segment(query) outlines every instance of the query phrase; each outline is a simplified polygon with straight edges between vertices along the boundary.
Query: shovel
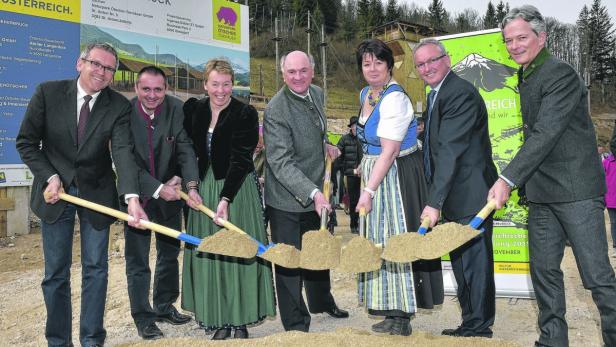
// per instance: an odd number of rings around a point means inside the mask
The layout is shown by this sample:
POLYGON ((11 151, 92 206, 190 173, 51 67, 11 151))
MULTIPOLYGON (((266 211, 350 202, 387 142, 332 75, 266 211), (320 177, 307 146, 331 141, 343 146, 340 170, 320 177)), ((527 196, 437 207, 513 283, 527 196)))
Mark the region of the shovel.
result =
MULTIPOLYGON (((327 229, 327 220, 328 216, 327 209, 323 208, 321 211, 321 220, 320 229, 316 231, 307 231, 302 237, 302 248, 300 252, 300 267, 305 269, 314 270, 324 270, 334 268, 339 264, 340 258, 341 240, 333 236, 327 229)), ((325 171, 323 187, 323 194, 326 200, 329 201, 331 178, 331 169, 332 159, 326 155, 325 171)))
MULTIPOLYGON (((340 262, 338 269, 343 272, 356 273, 377 271, 381 268, 382 262, 381 258, 382 246, 380 247, 364 237, 358 236, 354 237, 341 249, 340 262)), ((359 212, 359 235, 365 235, 366 212, 364 208, 361 208, 359 212)))
MULTIPOLYGON (((439 258, 451 252, 477 236, 482 232, 479 228, 484 221, 495 208, 495 201, 491 200, 485 205, 471 221, 468 225, 462 225, 457 223, 451 222, 436 226, 431 233, 425 234, 425 236, 417 235, 412 239, 396 241, 401 244, 405 243, 404 247, 415 247, 408 249, 408 257, 427 260, 439 258), (416 239, 421 237, 421 241, 416 239)), ((383 258, 387 260, 385 257, 390 255, 386 249, 383 254, 383 258)), ((391 247, 393 239, 391 239, 387 247, 391 247)), ((389 261, 406 262, 397 259, 389 261)), ((395 248, 403 245, 397 245, 394 243, 395 248)), ((399 258, 403 260, 404 256, 399 258)))
MULTIPOLYGON (((253 238, 237 226, 226 220, 219 219, 225 228, 233 233, 232 235, 224 231, 220 231, 213 235, 221 234, 221 236, 211 242, 210 239, 214 236, 206 237, 203 241, 204 245, 203 248, 207 251, 211 248, 217 251, 226 249, 231 242, 230 238, 245 245, 243 248, 248 249, 252 254, 252 258, 255 254, 273 263, 288 268, 295 268, 299 267, 299 252, 295 247, 284 244, 275 244, 271 243, 266 246, 253 238), (241 234, 241 238, 235 237, 241 234)), ((215 212, 211 210, 201 203, 196 207, 213 220, 216 216, 215 212)), ((178 191, 182 199, 189 201, 190 197, 182 191, 178 191)), ((217 252, 211 252, 213 253, 222 254, 217 252)))
MULTIPOLYGON (((119 219, 128 222, 135 219, 127 213, 110 208, 63 192, 59 192, 59 198, 75 205, 81 206, 119 219)), ((202 245, 202 240, 193 236, 161 225, 150 221, 140 220, 140 224, 146 228, 156 232, 185 242, 197 246, 197 250, 203 252, 202 245)))

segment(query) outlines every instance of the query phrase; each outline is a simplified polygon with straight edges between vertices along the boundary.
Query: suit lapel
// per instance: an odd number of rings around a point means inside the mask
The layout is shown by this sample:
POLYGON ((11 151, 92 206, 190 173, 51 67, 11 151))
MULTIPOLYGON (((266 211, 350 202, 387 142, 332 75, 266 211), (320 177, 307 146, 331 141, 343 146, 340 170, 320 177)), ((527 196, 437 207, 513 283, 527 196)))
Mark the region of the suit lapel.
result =
POLYGON ((63 117, 70 136, 73 141, 73 143, 77 143, 76 130, 77 132, 77 85, 76 87, 77 79, 71 82, 73 83, 68 84, 65 93, 67 95, 68 101, 61 106, 60 114, 68 115, 67 117, 63 117))

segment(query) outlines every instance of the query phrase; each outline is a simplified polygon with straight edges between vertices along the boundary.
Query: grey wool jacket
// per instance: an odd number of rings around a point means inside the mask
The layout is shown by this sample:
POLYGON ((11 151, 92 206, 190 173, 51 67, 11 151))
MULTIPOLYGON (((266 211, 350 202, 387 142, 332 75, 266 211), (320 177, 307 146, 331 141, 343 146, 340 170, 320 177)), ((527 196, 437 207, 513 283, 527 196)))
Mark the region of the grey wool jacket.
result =
POLYGON ((265 204, 283 211, 292 212, 305 212, 313 210, 314 206, 310 195, 315 188, 320 188, 323 183, 327 126, 325 114, 323 108, 323 92, 318 86, 310 85, 309 91, 312 102, 301 98, 293 94, 286 85, 270 100, 264 112, 263 137, 266 150, 265 167, 265 204))

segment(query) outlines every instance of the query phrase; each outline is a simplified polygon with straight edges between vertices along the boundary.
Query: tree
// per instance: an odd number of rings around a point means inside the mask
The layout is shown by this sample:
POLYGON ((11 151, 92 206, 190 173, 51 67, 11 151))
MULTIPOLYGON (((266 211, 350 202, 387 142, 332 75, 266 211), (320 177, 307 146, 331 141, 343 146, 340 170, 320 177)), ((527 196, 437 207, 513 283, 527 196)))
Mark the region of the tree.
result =
POLYGON ((483 19, 483 25, 484 29, 489 29, 498 27, 497 26, 497 21, 496 12, 494 7, 491 1, 489 1, 487 7, 486 13, 483 19))
POLYGON ((359 31, 362 36, 366 34, 369 30, 372 25, 372 18, 370 6, 370 0, 357 0, 357 24, 359 28, 359 31))
POLYGON ((384 23, 385 19, 384 9, 381 0, 370 0, 370 9, 372 17, 371 26, 372 27, 380 25, 384 23))
POLYGON ((498 4, 496 8, 496 20, 497 28, 501 24, 504 18, 508 11, 508 9, 506 9, 505 5, 502 0, 498 3, 498 4))
POLYGON ((479 29, 480 24, 479 13, 473 9, 467 8, 462 12, 457 15, 455 19, 455 31, 460 33, 474 31, 479 29))
POLYGON ((429 17, 430 23, 433 28, 439 29, 443 29, 445 23, 448 16, 446 11, 443 7, 442 0, 432 0, 431 4, 428 7, 429 17))
POLYGON ((356 13, 357 5, 357 0, 346 0, 342 7, 339 15, 341 24, 340 27, 340 33, 344 41, 350 41, 355 39, 358 29, 356 21, 357 17, 356 13))
POLYGON ((385 14, 385 21, 388 22, 399 20, 401 16, 401 12, 396 0, 388 0, 386 9, 385 14))
POLYGON ((581 75, 585 77, 586 73, 590 73, 590 43, 589 20, 589 13, 588 9, 586 5, 584 5, 579 15, 577 20, 576 25, 578 31, 579 41, 579 59, 580 65, 578 71, 581 75))
POLYGON ((338 21, 338 15, 342 6, 341 0, 317 0, 318 8, 321 12, 325 27, 326 34, 333 34, 337 29, 339 24, 338 21))
POLYGON ((611 19, 607 11, 606 7, 601 4, 601 0, 594 0, 589 12, 588 28, 589 38, 589 49, 591 60, 591 74, 594 79, 603 82, 609 77, 615 74, 611 65, 612 57, 611 55, 614 49, 615 42, 613 26, 611 19))

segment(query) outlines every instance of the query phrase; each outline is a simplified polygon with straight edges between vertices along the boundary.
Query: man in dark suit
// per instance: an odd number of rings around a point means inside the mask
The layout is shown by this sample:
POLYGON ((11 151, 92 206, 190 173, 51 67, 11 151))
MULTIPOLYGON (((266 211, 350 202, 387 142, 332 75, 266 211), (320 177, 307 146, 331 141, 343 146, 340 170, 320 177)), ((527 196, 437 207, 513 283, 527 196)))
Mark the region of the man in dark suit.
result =
POLYGON ((570 242, 578 266, 584 287, 590 289, 600 314, 603 340, 606 346, 616 346, 616 279, 609 261, 604 216, 605 179, 597 149, 594 127, 588 112, 587 90, 583 81, 570 65, 552 56, 545 47, 546 37, 546 23, 536 7, 527 5, 511 10, 503 20, 501 27, 507 49, 514 61, 521 65, 518 74, 524 137, 524 143, 516 155, 503 171, 487 197, 496 199, 498 208, 503 207, 513 188, 524 186, 529 204, 528 228, 531 277, 539 309, 538 323, 541 334, 535 346, 568 346, 568 328, 565 318, 566 305, 562 272, 560 268, 566 241, 570 242))
MULTIPOLYGON (((273 243, 287 243, 301 250, 301 237, 307 230, 315 230, 319 228, 319 216, 323 208, 330 212, 332 208, 318 187, 323 184, 325 154, 335 159, 339 154, 339 150, 326 142, 327 124, 323 106, 323 94, 321 89, 311 84, 314 64, 312 58, 304 52, 294 51, 282 57, 281 64, 285 85, 269 102, 264 113, 264 139, 266 151, 265 176, 265 197, 266 209, 270 222, 273 243)), ((276 265, 276 287, 281 320, 285 330, 296 330, 308 332, 311 318, 302 296, 302 282, 306 292, 308 306, 311 313, 325 312, 336 318, 347 318, 349 313, 338 308, 330 291, 330 281, 329 270, 317 271, 284 268, 276 265)))
POLYGON ((148 218, 139 203, 137 170, 132 152, 133 144, 129 126, 130 104, 123 96, 108 87, 118 66, 117 52, 109 44, 88 44, 75 63, 80 76, 74 80, 52 81, 40 84, 32 97, 25 114, 16 142, 16 146, 24 163, 28 165, 34 176, 31 198, 31 207, 34 213, 41 218, 45 273, 42 286, 47 312, 45 335, 50 346, 72 346, 71 321, 70 266, 75 217, 75 211, 80 216, 81 260, 83 270, 81 300, 80 343, 84 346, 102 346, 106 336, 103 320, 107 287, 109 227, 115 218, 59 201, 58 193, 65 189, 70 194, 113 208, 118 208, 118 195, 122 196, 133 219, 129 224, 134 227, 140 227, 139 220, 148 218), (112 167, 112 157, 118 174, 116 187, 116 175, 112 167))
MULTIPOLYGON (((183 127, 184 116, 182 101, 166 94, 167 84, 165 73, 159 68, 154 66, 145 66, 138 74, 135 86, 136 97, 131 101, 132 107, 130 126, 135 143, 135 157, 139 172, 140 197, 145 210, 151 220, 176 230, 181 229, 181 211, 182 203, 178 191, 183 181, 190 197, 196 202, 201 203, 201 199, 198 193, 198 173, 196 159, 192 144, 183 127), (178 176, 181 170, 184 181, 178 176)), ((177 260, 180 250, 180 240, 160 234, 155 234, 157 254, 153 288, 153 308, 149 300, 151 273, 149 265, 149 256, 151 232, 135 228, 125 224, 125 252, 128 289, 132 315, 139 334, 143 339, 155 339, 163 337, 163 332, 156 326, 155 321, 165 322, 176 325, 188 323, 191 318, 187 315, 180 314, 173 305, 179 295, 179 265, 177 260)))
MULTIPOLYGON (((442 216, 444 220, 467 224, 485 204, 485 197, 489 188, 497 178, 497 171, 492 159, 492 152, 488 129, 488 120, 485 104, 478 91, 472 84, 457 76, 451 69, 451 61, 444 47, 439 41, 428 39, 418 44, 414 52, 415 64, 420 76, 431 88, 428 98, 428 105, 425 115, 425 139, 423 144, 424 168, 429 190, 427 203, 420 218, 429 218, 433 227, 442 216)), ((493 266, 492 221, 491 216, 483 223, 484 233, 450 253, 452 266, 457 284, 457 293, 462 313, 462 324, 455 329, 445 329, 442 333, 446 335, 491 337, 495 314, 495 290, 493 266)))

